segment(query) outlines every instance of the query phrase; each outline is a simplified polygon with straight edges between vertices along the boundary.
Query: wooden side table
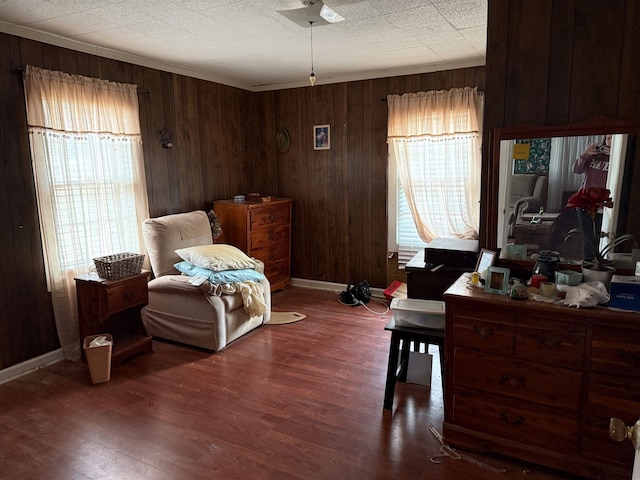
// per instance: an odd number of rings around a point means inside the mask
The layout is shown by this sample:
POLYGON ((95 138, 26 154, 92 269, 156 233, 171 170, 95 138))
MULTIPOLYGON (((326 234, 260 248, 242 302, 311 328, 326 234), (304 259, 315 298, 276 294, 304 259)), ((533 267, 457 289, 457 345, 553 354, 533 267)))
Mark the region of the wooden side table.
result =
POLYGON ((426 267, 424 256, 424 249, 420 249, 414 256, 405 266, 405 270, 407 278, 407 294, 408 298, 429 300, 442 300, 444 291, 456 281, 462 273, 473 271, 473 267, 469 268, 465 267, 443 266, 434 271, 426 267))
MULTIPOLYGON (((112 366, 117 365, 138 354, 152 352, 152 337, 148 335, 142 321, 140 313, 142 308, 148 303, 148 290, 147 285, 150 272, 144 271, 139 274, 117 280, 106 280, 99 277, 95 274, 82 275, 75 278, 76 284, 79 324, 80 343, 82 344, 86 336, 104 333, 109 333, 113 337, 112 360, 112 366)), ((84 360, 84 349, 82 353, 84 360)))

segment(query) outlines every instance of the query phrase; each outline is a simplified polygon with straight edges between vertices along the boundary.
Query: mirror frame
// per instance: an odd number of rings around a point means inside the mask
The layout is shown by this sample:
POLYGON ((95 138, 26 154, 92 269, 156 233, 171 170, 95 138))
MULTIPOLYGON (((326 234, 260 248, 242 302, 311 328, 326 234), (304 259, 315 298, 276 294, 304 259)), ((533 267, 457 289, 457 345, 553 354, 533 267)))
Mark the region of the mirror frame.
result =
MULTIPOLYGON (((500 214, 498 210, 498 200, 500 167, 499 163, 500 155, 500 145, 502 140, 575 136, 618 134, 631 134, 640 135, 640 123, 605 117, 599 117, 585 122, 567 125, 553 126, 522 125, 499 127, 489 132, 488 165, 486 194, 484 199, 486 203, 482 211, 486 213, 485 240, 484 245, 487 249, 498 251, 498 218, 500 214)), ((531 268, 534 262, 530 260, 513 260, 501 258, 498 254, 499 265, 511 265, 517 268, 531 268)), ((636 145, 635 162, 640 155, 640 145, 636 145)))

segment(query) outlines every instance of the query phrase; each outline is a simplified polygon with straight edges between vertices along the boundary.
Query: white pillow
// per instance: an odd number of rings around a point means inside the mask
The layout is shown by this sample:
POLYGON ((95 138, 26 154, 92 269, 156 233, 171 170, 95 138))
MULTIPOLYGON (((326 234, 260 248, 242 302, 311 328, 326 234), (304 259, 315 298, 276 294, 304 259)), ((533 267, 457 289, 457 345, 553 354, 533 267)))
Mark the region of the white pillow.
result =
POLYGON ((186 261, 198 267, 214 271, 236 270, 243 269, 255 269, 258 264, 239 249, 231 245, 225 244, 210 244, 185 248, 176 250, 176 254, 186 261))

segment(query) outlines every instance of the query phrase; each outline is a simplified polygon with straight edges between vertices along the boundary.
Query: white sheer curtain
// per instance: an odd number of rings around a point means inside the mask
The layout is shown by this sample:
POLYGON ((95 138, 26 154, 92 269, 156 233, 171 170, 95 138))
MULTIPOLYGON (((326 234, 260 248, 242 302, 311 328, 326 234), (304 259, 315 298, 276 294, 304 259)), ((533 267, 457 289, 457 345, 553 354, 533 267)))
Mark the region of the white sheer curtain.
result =
POLYGON ((420 238, 428 243, 435 238, 477 238, 479 227, 482 122, 485 97, 474 88, 460 88, 447 91, 436 91, 388 96, 388 139, 391 163, 395 167, 420 238))
POLYGON ((78 330, 77 307, 74 276, 86 274, 96 257, 123 252, 145 253, 140 229, 141 221, 149 217, 136 86, 50 71, 28 66, 24 77, 29 135, 48 285, 51 292, 57 330, 65 359, 76 360, 80 358, 81 348, 78 330))
POLYGON ((575 192, 581 187, 582 175, 573 173, 573 165, 575 161, 583 152, 590 142, 598 143, 602 140, 602 136, 583 136, 579 137, 558 137, 552 138, 549 166, 549 185, 547 210, 554 212, 562 211, 564 204, 562 204, 562 194, 567 191, 575 192))

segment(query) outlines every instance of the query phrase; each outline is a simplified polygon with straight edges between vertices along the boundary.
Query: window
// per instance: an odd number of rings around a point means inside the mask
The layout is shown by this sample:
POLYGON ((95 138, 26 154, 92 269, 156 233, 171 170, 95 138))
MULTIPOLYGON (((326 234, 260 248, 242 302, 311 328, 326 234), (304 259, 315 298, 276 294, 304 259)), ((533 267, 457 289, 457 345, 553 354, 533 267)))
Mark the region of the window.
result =
POLYGON ((135 86, 40 69, 28 66, 25 75, 25 89, 28 129, 48 283, 50 288, 59 339, 66 358, 73 360, 80 358, 80 347, 77 336, 77 313, 74 277, 86 273, 96 257, 123 252, 144 253, 140 227, 142 220, 148 217, 148 206, 138 111, 137 90, 135 86))
POLYGON ((420 249, 435 238, 477 238, 479 219, 480 165, 480 151, 481 133, 479 128, 482 111, 482 98, 475 89, 455 89, 448 92, 426 92, 389 97, 389 132, 388 139, 390 155, 389 170, 390 185, 389 192, 389 250, 398 252, 399 265, 403 266, 420 249))

